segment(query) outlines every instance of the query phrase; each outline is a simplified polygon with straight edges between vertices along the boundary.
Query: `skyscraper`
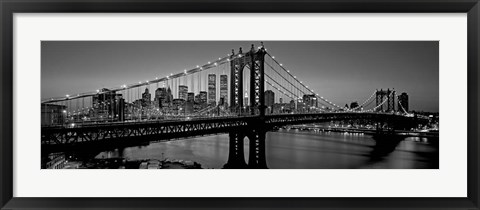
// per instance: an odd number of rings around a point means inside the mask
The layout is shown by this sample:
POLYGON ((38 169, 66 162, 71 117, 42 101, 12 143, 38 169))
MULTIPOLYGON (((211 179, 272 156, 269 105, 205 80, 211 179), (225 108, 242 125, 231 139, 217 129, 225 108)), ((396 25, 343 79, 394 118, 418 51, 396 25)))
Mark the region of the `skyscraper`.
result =
POLYGON ((168 95, 167 90, 166 88, 157 88, 155 92, 155 103, 158 108, 160 108, 168 106, 170 102, 169 99, 168 95))
POLYGON ((146 107, 150 105, 151 103, 151 94, 149 93, 149 89, 147 88, 145 88, 145 92, 143 93, 142 94, 142 107, 146 107))
POLYGON ((183 99, 185 101, 187 100, 188 86, 183 85, 179 85, 179 89, 178 96, 179 94, 178 98, 180 99, 183 99))
POLYGON ((185 110, 187 114, 193 113, 194 109, 194 93, 192 92, 188 92, 187 97, 187 99, 185 107, 186 110, 185 110))
MULTIPOLYGON (((123 100, 122 94, 118 94, 114 91, 110 91, 109 89, 104 88, 102 89, 101 90, 102 94, 97 94, 92 97, 92 106, 96 115, 99 115, 107 117, 109 116, 116 115, 121 112, 124 113, 119 108, 123 109, 124 108, 119 106, 120 100, 121 99, 123 100)), ((68 106, 67 109, 69 108, 68 106)))
POLYGON ((205 91, 200 91, 199 94, 200 101, 198 102, 202 105, 205 105, 207 102, 207 92, 205 91))
POLYGON ((216 75, 214 74, 208 74, 208 104, 215 104, 216 100, 216 75))
POLYGON ((167 88, 167 93, 166 102, 168 103, 172 103, 173 101, 173 96, 172 91, 170 87, 167 88))
POLYGON ((194 93, 192 92, 188 92, 187 97, 187 102, 194 102, 194 93))
POLYGON ((267 90, 267 92, 266 90, 264 94, 265 100, 265 106, 270 107, 272 107, 275 101, 275 95, 273 91, 271 90, 267 90))
POLYGON ((401 111, 405 110, 405 112, 409 112, 409 98, 407 93, 405 92, 402 93, 402 94, 398 96, 398 108, 397 110, 401 111))
POLYGON ((318 103, 317 105, 317 99, 315 95, 316 94, 312 94, 308 95, 306 93, 303 97, 303 101, 305 105, 306 106, 310 108, 311 107, 317 107, 318 103))
POLYGON ((357 101, 353 101, 355 102, 351 102, 350 107, 350 109, 354 109, 358 107, 359 105, 357 101))
POLYGON ((220 99, 224 98, 223 99, 223 101, 226 102, 228 101, 228 79, 227 75, 220 75, 220 99))

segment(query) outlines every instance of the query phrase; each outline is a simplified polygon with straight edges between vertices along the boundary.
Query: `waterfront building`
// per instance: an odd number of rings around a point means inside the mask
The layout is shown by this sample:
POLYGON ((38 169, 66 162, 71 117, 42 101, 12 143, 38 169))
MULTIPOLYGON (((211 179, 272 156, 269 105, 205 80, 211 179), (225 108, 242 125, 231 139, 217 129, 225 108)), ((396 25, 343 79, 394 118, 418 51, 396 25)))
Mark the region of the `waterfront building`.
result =
POLYGON ((41 126, 46 126, 63 124, 64 123, 67 116, 66 109, 67 107, 63 105, 51 104, 42 103, 41 106, 41 126))
POLYGON ((47 160, 41 162, 45 162, 45 165, 42 165, 42 168, 47 169, 62 169, 65 167, 66 159, 65 153, 61 152, 57 152, 59 153, 52 153, 48 155, 47 160))

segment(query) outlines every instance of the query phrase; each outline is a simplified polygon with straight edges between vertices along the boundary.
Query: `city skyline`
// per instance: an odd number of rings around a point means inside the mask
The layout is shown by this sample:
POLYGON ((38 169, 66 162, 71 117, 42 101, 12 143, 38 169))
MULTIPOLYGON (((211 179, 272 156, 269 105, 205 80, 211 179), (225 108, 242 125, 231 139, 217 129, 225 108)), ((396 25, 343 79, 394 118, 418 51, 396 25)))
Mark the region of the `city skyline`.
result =
MULTIPOLYGON (((318 93, 331 101, 340 105, 349 104, 354 101, 362 102, 376 89, 385 88, 395 88, 399 96, 403 92, 407 92, 410 97, 410 110, 438 111, 438 42, 264 42, 267 49, 280 60, 296 75, 318 93), (290 55, 285 55, 285 51, 275 50, 289 47, 288 52, 296 52, 290 55), (309 71, 294 70, 299 62, 302 69, 309 69, 309 71), (330 59, 335 54, 337 58, 327 62, 322 58, 326 57, 330 59), (394 70, 386 71, 380 71, 387 66, 394 70), (320 69, 328 69, 324 71, 315 70, 315 65, 320 69), (361 71, 352 71, 347 69, 361 69, 361 71)), ((189 69, 194 66, 205 64, 208 60, 201 62, 205 57, 210 57, 211 61, 219 57, 223 57, 233 49, 237 52, 240 44, 245 52, 252 43, 258 46, 256 42, 200 42, 42 42, 42 98, 60 96, 67 94, 92 91, 92 87, 107 88, 131 83, 142 75, 151 74, 150 78, 180 72, 184 69, 189 69), (171 71, 155 70, 155 65, 159 70, 164 66, 171 71), (155 61, 161 59, 170 61, 159 63, 155 61), (214 52, 225 54, 215 57, 214 52), (185 49, 189 45, 198 47, 185 49), (138 71, 130 72, 135 66, 138 71), (134 52, 143 56, 133 56, 134 52), (157 60, 151 59, 160 56, 157 60), (94 86, 100 83, 105 85, 94 86)), ((216 99, 221 97, 218 92, 221 87, 219 80, 221 72, 215 78, 216 99)), ((201 91, 209 91, 207 87, 203 87, 201 91)), ((149 78, 138 79, 144 81, 149 78)), ((276 97, 275 102, 280 100, 276 97)))
POLYGON ((49 77, 43 81, 45 94, 69 92, 57 98, 49 98, 41 102, 41 133, 42 155, 41 168, 110 169, 197 169, 220 168, 224 169, 313 168, 379 168, 397 168, 400 162, 404 168, 438 168, 439 113, 418 112, 418 107, 438 107, 438 87, 434 57, 439 43, 424 42, 274 42, 233 49, 227 54, 180 71, 160 70, 144 71, 149 66, 157 68, 173 62, 176 66, 189 64, 202 49, 202 56, 211 56, 215 48, 238 42, 114 42, 118 49, 112 48, 111 43, 98 42, 95 49, 89 46, 90 42, 66 42, 45 56, 45 74, 49 77), (426 145, 432 149, 427 160, 421 155, 397 158, 406 148, 399 148, 408 141, 423 154, 426 145), (117 83, 119 79, 129 80, 139 77, 146 72, 156 75, 145 80, 140 78, 137 82, 124 82, 119 85, 108 85, 95 89, 97 82, 117 83), (288 55, 268 53, 268 45, 276 49, 289 46, 288 55), (172 145, 181 140, 176 150, 168 145, 147 149, 159 142, 167 142, 172 145), (202 146, 187 146, 197 139, 208 142, 202 146), (67 74, 68 85, 57 84, 67 74), (382 165, 389 163, 391 158, 397 161, 394 165, 382 165), (140 149, 136 156, 129 152, 140 149), (345 154, 354 158, 349 160, 345 159, 345 154), (333 154, 330 160, 323 157, 333 154), (410 104, 415 104, 416 108, 410 109, 410 104), (405 159, 417 159, 409 163, 405 159))

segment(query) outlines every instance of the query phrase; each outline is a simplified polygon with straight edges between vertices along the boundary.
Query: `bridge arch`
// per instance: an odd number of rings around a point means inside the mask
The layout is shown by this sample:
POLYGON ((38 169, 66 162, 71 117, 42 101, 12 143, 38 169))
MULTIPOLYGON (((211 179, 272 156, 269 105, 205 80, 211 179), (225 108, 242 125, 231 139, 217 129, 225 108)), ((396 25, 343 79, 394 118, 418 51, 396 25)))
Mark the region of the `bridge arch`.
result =
POLYGON ((252 43, 251 49, 247 52, 243 54, 242 47, 236 55, 233 50, 230 59, 231 77, 230 96, 230 103, 232 112, 238 113, 244 103, 244 96, 243 91, 245 88, 249 89, 249 103, 251 107, 249 115, 257 115, 264 116, 265 112, 264 91, 265 87, 264 72, 264 59, 266 52, 264 47, 262 45, 259 49, 255 49, 252 43), (246 68, 249 72, 249 87, 243 87, 243 74, 246 68))

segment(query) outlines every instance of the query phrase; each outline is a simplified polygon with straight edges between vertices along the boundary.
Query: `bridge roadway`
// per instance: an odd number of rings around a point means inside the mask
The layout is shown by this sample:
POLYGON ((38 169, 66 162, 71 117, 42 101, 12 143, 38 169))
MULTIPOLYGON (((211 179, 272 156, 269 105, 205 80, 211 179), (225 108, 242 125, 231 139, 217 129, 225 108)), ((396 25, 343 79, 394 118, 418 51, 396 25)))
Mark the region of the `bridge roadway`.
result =
POLYGON ((249 133, 255 130, 260 130, 266 132, 280 126, 345 120, 367 120, 380 123, 392 127, 403 127, 416 125, 421 119, 399 115, 383 113, 359 113, 339 112, 336 113, 294 114, 268 115, 263 117, 255 116, 235 116, 206 119, 197 119, 173 121, 150 121, 95 124, 85 124, 81 126, 69 128, 63 127, 42 127, 41 132, 41 137, 42 151, 55 152, 64 150, 68 147, 73 147, 84 145, 95 145, 95 142, 104 143, 111 145, 127 140, 132 141, 154 141, 174 139, 214 134, 237 132, 249 133))

